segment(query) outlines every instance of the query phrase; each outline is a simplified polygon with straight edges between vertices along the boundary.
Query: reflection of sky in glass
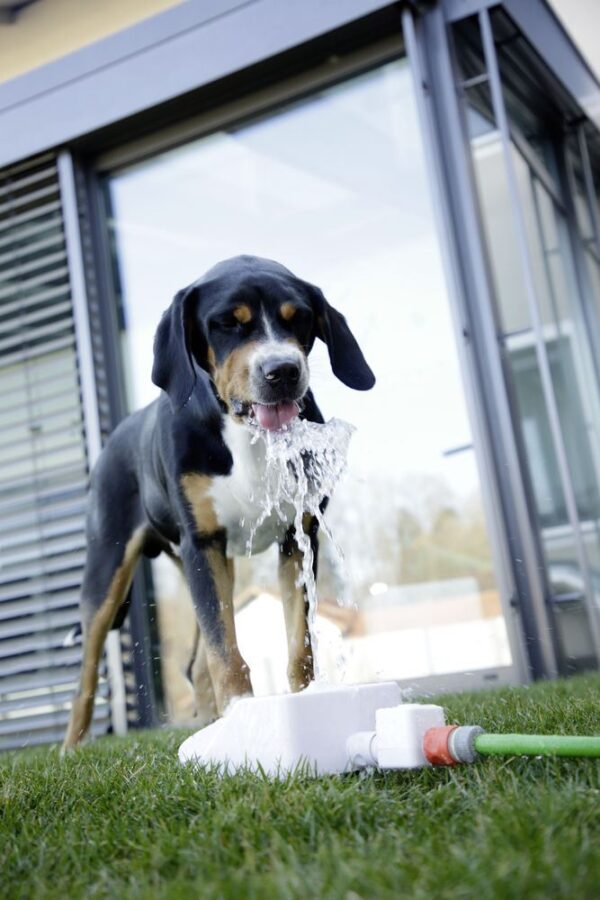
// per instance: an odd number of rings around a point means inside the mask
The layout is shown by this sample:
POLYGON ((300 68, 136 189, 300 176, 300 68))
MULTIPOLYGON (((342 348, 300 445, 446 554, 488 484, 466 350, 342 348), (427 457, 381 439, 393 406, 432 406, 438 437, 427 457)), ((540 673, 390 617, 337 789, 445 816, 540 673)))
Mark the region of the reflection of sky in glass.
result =
MULTIPOLYGON (((112 176, 110 186, 127 325, 126 337, 132 404, 141 407, 158 393, 150 381, 153 337, 160 315, 176 292, 219 260, 244 252, 274 258, 322 288, 329 301, 346 315, 378 379, 373 392, 353 392, 332 376, 324 346, 320 342, 311 355, 311 384, 325 416, 343 418, 358 426, 351 444, 349 477, 338 488, 326 515, 346 558, 343 565, 324 539, 320 551, 321 598, 352 600, 371 617, 364 626, 369 636, 356 652, 358 680, 402 675, 398 660, 405 655, 407 672, 440 671, 484 665, 472 652, 485 645, 485 634, 474 641, 471 626, 482 625, 480 596, 497 597, 480 502, 478 478, 473 450, 447 456, 446 452, 472 443, 430 200, 424 160, 408 65, 399 60, 257 120, 197 141, 112 176), (459 661, 449 661, 439 649, 417 650, 416 630, 378 613, 370 589, 375 581, 390 591, 386 601, 389 607, 409 608, 412 586, 419 584, 436 609, 424 605, 418 625, 428 633, 450 595, 452 644, 459 661), (380 631, 373 646, 371 629, 380 631), (406 656, 407 642, 416 648, 406 656)), ((236 590, 253 583, 273 587, 276 563, 271 551, 236 563, 236 590)), ((502 621, 494 619, 502 634, 502 653, 507 647, 502 621)), ((173 590, 160 582, 159 595, 173 590)), ((490 652, 487 663, 503 662, 490 652)))
POLYGON ((396 62, 336 88, 253 123, 194 142, 112 178, 111 188, 127 320, 133 403, 139 407, 156 394, 150 379, 152 339, 160 314, 176 290, 198 276, 216 261, 242 252, 277 258, 298 274, 322 287, 329 300, 346 314, 379 380, 375 390, 364 395, 350 391, 332 377, 323 346, 315 349, 312 365, 314 390, 325 415, 346 418, 359 426, 352 448, 352 468, 357 474, 430 473, 450 477, 458 494, 469 494, 477 483, 472 458, 447 460, 442 452, 470 440, 435 232, 409 70, 405 62, 396 62))

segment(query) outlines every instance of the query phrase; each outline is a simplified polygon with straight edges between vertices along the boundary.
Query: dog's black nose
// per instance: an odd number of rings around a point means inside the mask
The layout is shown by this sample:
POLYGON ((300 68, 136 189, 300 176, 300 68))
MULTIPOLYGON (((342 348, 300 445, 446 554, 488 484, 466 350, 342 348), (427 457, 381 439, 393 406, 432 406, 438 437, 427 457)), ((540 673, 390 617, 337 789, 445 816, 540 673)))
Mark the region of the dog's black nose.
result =
POLYGON ((268 359, 263 362, 261 366, 262 373, 266 381, 273 385, 296 385, 300 377, 300 368, 295 360, 278 358, 268 359))

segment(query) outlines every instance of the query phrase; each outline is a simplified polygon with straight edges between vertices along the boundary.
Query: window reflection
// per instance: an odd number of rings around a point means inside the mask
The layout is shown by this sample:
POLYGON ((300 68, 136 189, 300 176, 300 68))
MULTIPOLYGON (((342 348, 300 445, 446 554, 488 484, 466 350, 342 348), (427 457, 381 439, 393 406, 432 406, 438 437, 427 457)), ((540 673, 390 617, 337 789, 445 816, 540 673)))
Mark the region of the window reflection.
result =
MULTIPOLYGON (((329 301, 345 313, 378 377, 374 391, 357 395, 334 380, 322 345, 311 356, 311 381, 324 415, 348 419, 358 427, 351 446, 349 474, 327 511, 333 532, 344 553, 343 562, 323 540, 320 570, 320 622, 324 669, 330 678, 352 681, 427 675, 511 664, 482 506, 478 476, 431 209, 422 149, 408 66, 401 59, 258 120, 207 137, 110 177, 109 188, 126 320, 124 343, 132 408, 150 401, 154 390, 149 380, 153 333, 161 313, 175 292, 218 260, 243 252, 275 258, 322 288, 329 301)), ((251 666, 255 691, 285 688, 283 619, 277 592, 275 555, 268 553, 236 562, 239 647, 251 666)), ((165 636, 168 604, 175 605, 182 589, 175 571, 155 571, 165 636)))
POLYGON ((547 574, 562 646, 564 671, 588 665, 594 660, 584 603, 585 582, 581 569, 576 537, 569 519, 565 491, 540 372, 539 343, 541 339, 548 363, 568 466, 593 587, 600 586, 600 406, 593 360, 579 295, 564 215, 515 145, 510 146, 527 238, 527 250, 541 322, 541 333, 537 334, 527 293, 521 251, 518 244, 499 134, 491 127, 483 134, 471 128, 471 146, 497 300, 500 333, 514 398, 516 423, 520 430, 547 567, 547 574))

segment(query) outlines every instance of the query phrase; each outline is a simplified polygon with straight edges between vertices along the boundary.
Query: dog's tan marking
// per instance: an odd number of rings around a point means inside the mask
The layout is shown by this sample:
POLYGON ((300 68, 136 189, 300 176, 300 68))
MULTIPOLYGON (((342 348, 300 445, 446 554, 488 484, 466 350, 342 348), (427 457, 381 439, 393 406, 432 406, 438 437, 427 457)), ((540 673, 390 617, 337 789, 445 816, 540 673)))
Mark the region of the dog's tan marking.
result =
MULTIPOLYGON (((203 681, 202 692, 206 686, 206 676, 211 681, 217 711, 221 714, 232 699, 252 692, 247 665, 240 655, 235 634, 233 603, 233 561, 226 558, 220 549, 208 546, 204 551, 210 570, 219 603, 220 618, 223 628, 222 641, 214 645, 207 638, 202 641, 204 658, 199 658, 194 681, 197 700, 200 701, 200 686, 203 681)), ((209 534, 218 530, 219 526, 212 499, 208 494, 213 481, 207 476, 190 473, 182 476, 180 483, 193 515, 197 530, 203 534, 209 534)), ((209 696, 206 712, 210 713, 214 700, 209 696)))
POLYGON ((250 359, 257 349, 257 342, 251 341, 232 351, 221 364, 213 364, 212 370, 214 380, 219 396, 231 410, 231 402, 234 398, 246 402, 251 402, 254 398, 250 397, 249 381, 250 371, 250 359))
POLYGON ((293 303, 289 302, 284 302, 280 307, 280 312, 281 318, 285 321, 290 321, 296 313, 297 309, 293 303))
POLYGON ((81 741, 87 731, 92 717, 98 677, 98 666, 106 638, 119 608, 124 601, 132 581, 134 570, 143 546, 146 535, 146 527, 139 527, 133 534, 126 545, 122 563, 116 570, 112 579, 105 599, 84 631, 83 638, 83 658, 78 692, 73 701, 68 728, 63 744, 63 752, 73 747, 81 741))
POLYGON ((239 304, 233 311, 233 315, 236 320, 241 324, 245 324, 249 323, 252 319, 252 312, 250 308, 245 304, 239 304))
POLYGON ((218 712, 212 680, 208 666, 206 643, 200 633, 192 668, 191 675, 195 698, 195 714, 199 727, 209 724, 218 717, 218 712))
POLYGON ((194 473, 183 474, 180 480, 181 487, 192 512, 198 534, 211 534, 219 529, 219 524, 214 508, 213 501, 209 494, 212 483, 212 479, 208 476, 194 473))
POLYGON ((225 557, 220 549, 209 547, 205 551, 219 603, 221 621, 223 628, 222 639, 217 646, 204 634, 207 665, 212 682, 218 712, 221 716, 233 698, 252 694, 249 670, 238 649, 235 631, 233 597, 233 560, 225 557))
POLYGON ((291 555, 281 552, 279 558, 279 580, 282 599, 288 646, 288 678, 291 690, 296 692, 307 686, 314 677, 314 665, 307 620, 307 603, 304 587, 297 584, 302 565, 302 554, 296 544, 291 555))

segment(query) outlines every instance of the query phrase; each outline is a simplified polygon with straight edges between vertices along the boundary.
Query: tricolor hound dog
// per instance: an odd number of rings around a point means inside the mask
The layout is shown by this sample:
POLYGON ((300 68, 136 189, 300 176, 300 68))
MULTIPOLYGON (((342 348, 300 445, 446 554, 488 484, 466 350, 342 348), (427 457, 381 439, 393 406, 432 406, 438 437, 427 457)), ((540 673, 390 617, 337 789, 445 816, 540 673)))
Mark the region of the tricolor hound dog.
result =
MULTIPOLYGON (((161 551, 178 556, 190 589, 203 640, 203 652, 219 715, 234 697, 252 693, 249 672, 236 644, 232 599, 233 555, 244 554, 252 515, 243 500, 253 495, 246 482, 260 479, 261 454, 251 439, 255 427, 278 430, 298 415, 319 424, 323 420, 309 388, 308 355, 317 337, 326 343, 333 373, 351 389, 368 390, 375 379, 343 316, 328 303, 319 289, 297 278, 278 262, 244 255, 218 264, 192 285, 180 291, 162 317, 155 337, 152 379, 163 391, 156 401, 125 419, 111 435, 92 472, 87 519, 87 558, 81 595, 83 658, 79 688, 73 702, 64 748, 71 748, 83 738, 91 722, 99 661, 108 631, 120 626, 126 613, 132 576, 140 555, 156 557, 161 551)), ((306 620, 306 599, 296 580, 301 559, 292 524, 267 519, 252 542, 257 553, 277 540, 280 553, 279 574, 288 642, 290 687, 296 692, 306 686, 313 676, 313 661, 306 620)), ((306 524, 317 558, 317 522, 308 520, 306 524)))

